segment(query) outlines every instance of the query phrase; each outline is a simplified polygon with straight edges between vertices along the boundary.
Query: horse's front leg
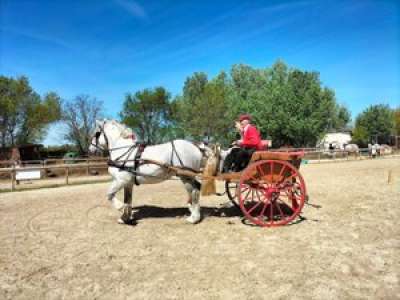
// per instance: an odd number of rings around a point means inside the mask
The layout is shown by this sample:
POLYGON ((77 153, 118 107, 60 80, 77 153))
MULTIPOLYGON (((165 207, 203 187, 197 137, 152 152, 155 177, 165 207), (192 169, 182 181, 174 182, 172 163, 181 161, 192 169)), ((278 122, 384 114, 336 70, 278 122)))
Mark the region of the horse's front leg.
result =
POLYGON ((133 175, 128 172, 116 170, 109 170, 110 173, 114 179, 112 182, 110 187, 107 193, 107 197, 109 201, 111 201, 114 207, 119 210, 123 209, 125 205, 124 202, 120 201, 116 196, 117 192, 122 188, 131 185, 132 176, 133 175))
POLYGON ((118 221, 121 224, 132 224, 133 220, 132 201, 133 192, 133 188, 132 184, 131 184, 124 187, 124 200, 123 213, 118 221))

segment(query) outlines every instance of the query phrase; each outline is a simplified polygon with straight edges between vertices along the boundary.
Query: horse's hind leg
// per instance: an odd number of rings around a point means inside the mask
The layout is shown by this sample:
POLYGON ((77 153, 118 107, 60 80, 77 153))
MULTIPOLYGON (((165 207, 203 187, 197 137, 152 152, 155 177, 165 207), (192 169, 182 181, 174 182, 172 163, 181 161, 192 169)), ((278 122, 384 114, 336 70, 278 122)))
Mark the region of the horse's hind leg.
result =
POLYGON ((191 223, 193 224, 198 223, 201 219, 200 205, 199 202, 200 188, 201 186, 199 182, 193 179, 184 177, 181 179, 184 184, 187 191, 189 195, 188 205, 189 210, 191 214, 186 220, 191 223))

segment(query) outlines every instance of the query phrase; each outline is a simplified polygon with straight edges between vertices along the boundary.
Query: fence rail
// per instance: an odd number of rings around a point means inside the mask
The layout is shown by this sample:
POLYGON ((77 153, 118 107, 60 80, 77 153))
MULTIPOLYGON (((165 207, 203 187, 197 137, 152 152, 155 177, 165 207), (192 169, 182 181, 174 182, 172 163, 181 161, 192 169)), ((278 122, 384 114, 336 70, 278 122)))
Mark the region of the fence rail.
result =
POLYGON ((16 190, 16 185, 20 182, 17 179, 17 172, 41 171, 54 170, 64 170, 64 184, 69 186, 70 182, 70 170, 78 170, 86 169, 86 176, 90 175, 90 169, 104 169, 108 167, 106 161, 98 162, 94 162, 100 160, 96 159, 82 159, 79 161, 85 161, 85 163, 77 163, 71 164, 65 163, 61 164, 51 165, 41 163, 41 164, 36 166, 28 165, 30 164, 39 163, 36 161, 25 161, 22 163, 26 166, 22 167, 12 165, 12 167, 0 168, 0 174, 9 174, 11 191, 16 190))
MULTIPOLYGON (((17 183, 19 182, 16 177, 18 171, 31 171, 64 170, 64 185, 70 185, 71 170, 81 169, 86 169, 86 176, 90 175, 90 169, 104 169, 108 167, 106 158, 73 158, 71 159, 51 159, 43 160, 23 161, 22 163, 23 167, 16 166, 14 162, 9 161, 5 163, 3 161, 3 165, 11 165, 11 167, 2 168, 0 163, 0 174, 9 174, 10 186, 11 188, 6 190, 15 191, 17 183)), ((286 149, 280 149, 276 151, 305 151, 304 161, 312 163, 333 162, 337 162, 349 160, 358 160, 371 158, 369 154, 368 148, 360 149, 359 155, 353 156, 349 152, 341 150, 324 151, 314 148, 290 148, 286 149)), ((386 155, 381 157, 400 157, 400 150, 395 150, 392 155, 386 155)))

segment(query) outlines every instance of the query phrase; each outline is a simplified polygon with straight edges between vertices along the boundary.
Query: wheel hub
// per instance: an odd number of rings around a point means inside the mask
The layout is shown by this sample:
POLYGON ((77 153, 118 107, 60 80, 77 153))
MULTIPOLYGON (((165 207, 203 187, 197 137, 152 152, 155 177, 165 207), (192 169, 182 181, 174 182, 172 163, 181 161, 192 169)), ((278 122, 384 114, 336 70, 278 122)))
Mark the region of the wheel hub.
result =
POLYGON ((267 199, 272 199, 272 200, 276 198, 279 194, 280 192, 278 188, 276 187, 267 187, 265 190, 265 195, 267 199))

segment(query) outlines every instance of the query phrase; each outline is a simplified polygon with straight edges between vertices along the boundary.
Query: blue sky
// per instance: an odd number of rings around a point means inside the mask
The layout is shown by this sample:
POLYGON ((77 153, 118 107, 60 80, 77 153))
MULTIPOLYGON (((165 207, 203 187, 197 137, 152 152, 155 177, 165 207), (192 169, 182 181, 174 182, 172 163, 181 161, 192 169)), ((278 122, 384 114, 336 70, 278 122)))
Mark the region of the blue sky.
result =
MULTIPOLYGON (((180 93, 186 77, 197 71, 204 71, 212 77, 222 70, 228 71, 234 63, 244 63, 256 67, 267 67, 280 58, 291 66, 310 71, 320 71, 322 83, 335 90, 338 102, 346 105, 354 117, 371 104, 384 103, 393 107, 400 106, 400 1, 370 1, 366 0, 340 1, 218 1, 80 0, 61 1, 55 0, 0 0, 0 75, 13 76, 27 75, 34 89, 41 94, 55 90, 63 99, 71 99, 79 94, 89 94, 104 102, 107 117, 117 117, 126 93, 160 85, 164 86, 174 95, 180 93)), ((60 134, 53 127, 45 144, 60 143, 60 134)))

